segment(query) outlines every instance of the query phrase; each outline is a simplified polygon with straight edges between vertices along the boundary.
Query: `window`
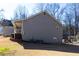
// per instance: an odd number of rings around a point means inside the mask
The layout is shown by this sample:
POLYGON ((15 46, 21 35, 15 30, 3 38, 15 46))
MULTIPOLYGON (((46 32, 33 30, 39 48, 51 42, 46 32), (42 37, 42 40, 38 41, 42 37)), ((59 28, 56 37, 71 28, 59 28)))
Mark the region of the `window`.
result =
POLYGON ((59 28, 57 25, 56 27, 57 31, 59 28))
POLYGON ((45 11, 44 14, 45 15, 46 15, 45 11))

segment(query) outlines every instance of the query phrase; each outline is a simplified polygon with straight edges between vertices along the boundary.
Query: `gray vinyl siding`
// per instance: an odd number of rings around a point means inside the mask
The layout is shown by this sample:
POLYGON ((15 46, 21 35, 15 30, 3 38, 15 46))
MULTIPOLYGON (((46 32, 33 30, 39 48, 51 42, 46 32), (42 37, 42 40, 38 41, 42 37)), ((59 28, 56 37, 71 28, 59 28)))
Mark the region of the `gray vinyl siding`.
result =
POLYGON ((52 19, 54 18, 49 17, 51 16, 45 15, 42 13, 41 14, 26 21, 25 19, 23 22, 23 29, 24 33, 22 35, 23 40, 28 41, 31 39, 38 40, 42 40, 47 43, 61 43, 62 41, 62 26, 57 23, 57 22, 52 19), (53 39, 56 37, 58 39, 53 39))
POLYGON ((2 31, 4 36, 8 35, 12 35, 10 34, 14 33, 14 31, 13 27, 9 26, 4 26, 2 31))

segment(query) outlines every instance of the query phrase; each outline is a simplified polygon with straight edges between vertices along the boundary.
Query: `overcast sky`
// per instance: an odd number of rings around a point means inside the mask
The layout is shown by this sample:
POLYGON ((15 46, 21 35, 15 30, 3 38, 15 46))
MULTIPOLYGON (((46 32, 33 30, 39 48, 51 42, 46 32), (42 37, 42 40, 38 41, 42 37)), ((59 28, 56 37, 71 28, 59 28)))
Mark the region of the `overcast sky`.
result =
POLYGON ((19 0, 0 0, 0 9, 4 9, 3 13, 4 13, 5 18, 10 19, 13 15, 14 11, 18 5, 22 4, 23 6, 23 4, 27 6, 26 7, 29 9, 29 13, 32 13, 32 8, 35 7, 35 4, 30 3, 26 3, 27 0, 23 0, 25 1, 21 0, 17 1, 19 0))
MULTIPOLYGON (((36 8, 36 4, 32 3, 27 3, 27 0, 0 0, 0 9, 4 9, 3 13, 6 19, 11 19, 11 16, 12 18, 14 14, 14 10, 15 10, 17 6, 21 4, 26 6, 28 8, 29 12, 29 14, 32 14, 33 11, 32 10, 35 6, 36 8)), ((63 6, 65 4, 61 5, 63 4, 60 5, 63 6)))

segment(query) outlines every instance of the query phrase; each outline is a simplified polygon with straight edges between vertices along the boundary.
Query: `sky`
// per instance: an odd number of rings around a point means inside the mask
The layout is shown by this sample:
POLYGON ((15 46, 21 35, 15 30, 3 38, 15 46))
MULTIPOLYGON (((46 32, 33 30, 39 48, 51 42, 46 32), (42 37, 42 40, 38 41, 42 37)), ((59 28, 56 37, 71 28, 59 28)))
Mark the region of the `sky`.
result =
MULTIPOLYGON (((1 9, 5 10, 2 12, 6 20, 7 19, 11 19, 13 17, 14 13, 15 10, 17 6, 21 4, 26 6, 27 9, 28 7, 28 15, 31 15, 33 13, 32 9, 36 7, 36 4, 31 3, 27 3, 27 0, 0 0, 0 9, 1 9)), ((63 7, 65 4, 59 4, 63 7)))
POLYGON ((14 0, 16 2, 12 2, 13 0, 10 1, 8 0, 5 2, 4 0, 0 0, 0 9, 4 9, 3 13, 4 13, 5 18, 9 18, 8 19, 12 16, 12 11, 16 8, 14 7, 18 5, 17 4, 21 3, 19 2, 17 2, 14 0))
POLYGON ((26 0, 18 0, 20 1, 16 0, 5 0, 7 1, 3 0, 0 0, 0 11, 1 9, 5 10, 1 13, 3 13, 5 18, 7 19, 11 19, 12 16, 13 18, 14 12, 15 10, 18 5, 22 4, 23 6, 23 4, 26 5, 27 9, 28 7, 29 13, 30 15, 32 13, 32 9, 37 5, 30 3, 26 3, 26 0))

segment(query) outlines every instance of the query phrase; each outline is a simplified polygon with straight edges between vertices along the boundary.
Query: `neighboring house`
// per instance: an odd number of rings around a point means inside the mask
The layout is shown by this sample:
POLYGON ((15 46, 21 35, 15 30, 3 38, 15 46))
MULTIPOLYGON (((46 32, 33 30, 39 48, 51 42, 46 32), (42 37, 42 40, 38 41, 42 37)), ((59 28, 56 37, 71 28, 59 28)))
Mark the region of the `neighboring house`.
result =
POLYGON ((22 39, 21 33, 22 21, 18 21, 18 19, 17 19, 13 21, 12 21, 14 29, 14 33, 12 34, 12 38, 17 39, 22 39))
POLYGON ((5 20, 0 21, 0 24, 2 28, 2 35, 5 36, 10 36, 13 32, 14 34, 14 30, 13 25, 11 21, 12 20, 3 19, 5 20))
MULTIPOLYGON (((41 12, 37 14, 32 16, 25 20, 16 21, 15 23, 20 24, 20 29, 19 27, 20 31, 21 35, 22 33, 22 40, 27 41, 33 40, 36 41, 40 40, 46 43, 62 43, 62 33, 63 35, 62 24, 60 22, 55 19, 56 18, 50 15, 46 12, 41 12)), ((19 26, 19 25, 18 24, 18 26, 19 26)), ((15 29, 15 31, 16 31, 16 30, 15 29)), ((18 31, 19 31, 19 30, 18 29, 18 31)))
POLYGON ((11 23, 13 23, 14 31, 14 33, 21 33, 22 21, 20 20, 18 21, 17 19, 11 23))

